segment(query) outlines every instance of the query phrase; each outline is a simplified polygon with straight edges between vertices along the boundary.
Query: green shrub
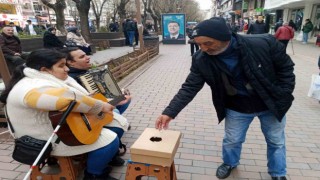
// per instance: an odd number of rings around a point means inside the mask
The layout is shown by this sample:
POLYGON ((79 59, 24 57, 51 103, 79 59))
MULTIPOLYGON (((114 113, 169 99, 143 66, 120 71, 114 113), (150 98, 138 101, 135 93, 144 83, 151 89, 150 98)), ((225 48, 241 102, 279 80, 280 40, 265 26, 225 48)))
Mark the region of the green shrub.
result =
POLYGON ((99 32, 108 32, 108 31, 107 27, 103 26, 99 28, 98 31, 99 32))

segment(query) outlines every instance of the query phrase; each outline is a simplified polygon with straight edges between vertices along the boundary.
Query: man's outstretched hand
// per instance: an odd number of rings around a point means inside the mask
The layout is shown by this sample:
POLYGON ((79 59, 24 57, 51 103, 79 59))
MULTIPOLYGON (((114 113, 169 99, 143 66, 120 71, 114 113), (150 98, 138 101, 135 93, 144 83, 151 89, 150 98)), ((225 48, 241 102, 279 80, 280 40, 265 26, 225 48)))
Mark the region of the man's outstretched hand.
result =
POLYGON ((160 115, 157 119, 155 124, 155 128, 160 130, 164 129, 168 129, 169 125, 169 123, 172 119, 172 118, 166 115, 160 115))

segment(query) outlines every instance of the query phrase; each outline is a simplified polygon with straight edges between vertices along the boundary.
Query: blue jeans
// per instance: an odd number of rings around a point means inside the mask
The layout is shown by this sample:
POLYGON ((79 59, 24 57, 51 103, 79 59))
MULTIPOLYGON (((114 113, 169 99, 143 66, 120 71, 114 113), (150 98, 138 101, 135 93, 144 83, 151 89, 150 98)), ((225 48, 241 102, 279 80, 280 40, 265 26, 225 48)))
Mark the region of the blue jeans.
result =
POLYGON ((108 129, 116 133, 118 138, 119 138, 119 141, 121 139, 124 133, 124 130, 122 128, 114 127, 105 127, 108 129))
POLYGON ((109 144, 103 147, 93 151, 89 152, 88 151, 87 166, 87 172, 91 173, 92 174, 100 175, 104 173, 106 168, 107 168, 108 164, 116 154, 118 152, 119 144, 119 140, 117 136, 115 140, 114 140, 109 144))
POLYGON ((129 45, 133 45, 133 41, 135 33, 135 31, 127 31, 129 40, 129 45))
POLYGON ((116 109, 119 110, 115 112, 118 112, 119 114, 123 114, 124 112, 128 107, 131 102, 131 100, 129 101, 125 104, 116 106, 116 109))
POLYGON ((308 41, 308 33, 303 33, 303 42, 307 43, 308 41))
POLYGON ((286 157, 285 134, 285 130, 286 118, 284 117, 280 123, 274 115, 269 111, 265 111, 257 113, 249 114, 241 113, 228 109, 226 110, 225 127, 225 134, 222 147, 223 161, 226 164, 235 167, 239 164, 240 156, 242 148, 242 144, 245 140, 247 131, 249 127, 255 116, 259 118, 263 134, 264 134, 267 145, 268 173, 272 176, 286 176, 286 157))

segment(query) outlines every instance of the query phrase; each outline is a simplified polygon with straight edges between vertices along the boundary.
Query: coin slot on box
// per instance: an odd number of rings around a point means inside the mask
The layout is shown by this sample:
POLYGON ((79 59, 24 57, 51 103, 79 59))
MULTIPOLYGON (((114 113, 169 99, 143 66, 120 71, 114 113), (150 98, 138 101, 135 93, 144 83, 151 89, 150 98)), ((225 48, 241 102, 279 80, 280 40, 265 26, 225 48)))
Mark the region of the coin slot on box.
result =
POLYGON ((154 142, 158 142, 162 141, 162 138, 160 137, 154 137, 156 136, 152 137, 151 136, 150 141, 154 142))

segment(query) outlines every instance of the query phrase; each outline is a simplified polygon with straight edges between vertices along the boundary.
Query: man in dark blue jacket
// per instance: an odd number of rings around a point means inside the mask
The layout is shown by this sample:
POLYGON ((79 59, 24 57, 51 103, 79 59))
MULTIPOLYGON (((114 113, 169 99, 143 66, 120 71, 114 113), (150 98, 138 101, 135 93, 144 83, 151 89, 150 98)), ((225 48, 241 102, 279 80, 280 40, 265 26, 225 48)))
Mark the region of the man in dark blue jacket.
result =
POLYGON ((248 29, 247 34, 261 34, 268 33, 269 31, 269 27, 268 25, 264 23, 263 18, 262 16, 258 16, 258 18, 255 23, 251 24, 248 29))
POLYGON ((239 163, 242 145, 245 140, 246 133, 251 123, 256 115, 259 119, 261 124, 261 128, 266 140, 267 144, 268 172, 271 176, 273 180, 286 180, 286 161, 285 130, 286 119, 285 115, 291 105, 294 98, 292 94, 295 85, 294 64, 291 59, 285 52, 284 46, 269 34, 244 36, 231 34, 223 18, 211 18, 213 19, 203 21, 196 26, 192 34, 196 43, 200 46, 201 50, 196 52, 193 56, 192 64, 189 75, 179 91, 162 113, 157 119, 155 124, 157 129, 167 129, 170 121, 175 118, 178 114, 196 95, 201 90, 205 83, 209 85, 212 91, 212 97, 213 103, 217 112, 219 123, 225 118, 225 134, 222 145, 223 157, 223 164, 217 169, 216 176, 221 179, 227 178, 231 172, 239 163))

